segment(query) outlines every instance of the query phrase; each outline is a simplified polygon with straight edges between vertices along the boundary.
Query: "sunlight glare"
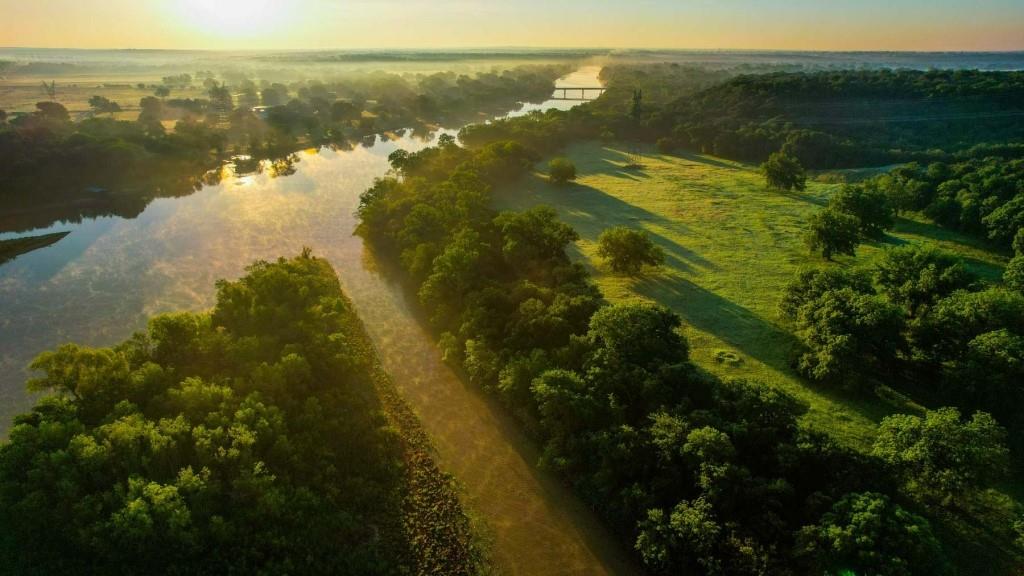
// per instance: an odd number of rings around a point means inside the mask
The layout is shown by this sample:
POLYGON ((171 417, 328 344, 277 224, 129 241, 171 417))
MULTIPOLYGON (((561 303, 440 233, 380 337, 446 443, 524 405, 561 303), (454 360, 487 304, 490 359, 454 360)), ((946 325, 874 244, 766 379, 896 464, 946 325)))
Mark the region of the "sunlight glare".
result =
POLYGON ((252 36, 265 33, 281 25, 281 21, 285 14, 286 3, 279 0, 184 0, 178 4, 180 11, 179 17, 184 24, 216 37, 227 37, 236 38, 252 36))

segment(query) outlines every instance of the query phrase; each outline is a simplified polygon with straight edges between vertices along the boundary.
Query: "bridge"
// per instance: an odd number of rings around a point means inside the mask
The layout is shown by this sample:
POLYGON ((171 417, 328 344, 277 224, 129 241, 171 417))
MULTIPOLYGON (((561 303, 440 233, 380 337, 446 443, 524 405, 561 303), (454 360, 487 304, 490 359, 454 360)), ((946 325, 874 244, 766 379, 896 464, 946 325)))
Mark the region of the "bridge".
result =
POLYGON ((556 86, 552 100, 585 101, 595 100, 606 91, 606 87, 562 87, 556 86), (596 95, 588 98, 588 93, 592 93, 596 91, 596 95))

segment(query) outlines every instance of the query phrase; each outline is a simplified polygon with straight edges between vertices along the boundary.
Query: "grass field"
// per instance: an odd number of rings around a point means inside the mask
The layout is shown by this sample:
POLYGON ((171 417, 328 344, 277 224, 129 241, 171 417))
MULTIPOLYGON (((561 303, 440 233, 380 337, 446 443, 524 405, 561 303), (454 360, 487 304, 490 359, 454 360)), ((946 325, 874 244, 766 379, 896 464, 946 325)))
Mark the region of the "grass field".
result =
MULTIPOLYGON (((540 174, 494 195, 499 208, 519 209, 538 204, 552 205, 581 235, 573 254, 588 266, 608 300, 646 299, 664 304, 682 316, 695 363, 721 376, 755 378, 771 383, 809 403, 808 421, 812 426, 829 432, 846 444, 863 450, 872 443, 876 422, 889 413, 915 405, 912 401, 859 396, 816 386, 800 378, 788 365, 794 341, 776 312, 782 290, 800 267, 824 263, 809 253, 802 240, 805 218, 822 207, 838 185, 810 182, 804 193, 784 193, 767 190, 756 168, 708 156, 647 154, 642 169, 629 170, 622 147, 585 143, 569 148, 565 154, 576 164, 580 177, 576 183, 562 188, 547 183, 540 174), (605 229, 619 224, 644 229, 666 253, 666 266, 636 279, 613 275, 596 255, 597 237, 605 229)), ((991 280, 1000 277, 1004 261, 970 239, 924 222, 902 219, 883 243, 860 247, 857 257, 840 260, 839 265, 869 264, 885 246, 911 242, 933 244, 962 254, 973 271, 991 280)))

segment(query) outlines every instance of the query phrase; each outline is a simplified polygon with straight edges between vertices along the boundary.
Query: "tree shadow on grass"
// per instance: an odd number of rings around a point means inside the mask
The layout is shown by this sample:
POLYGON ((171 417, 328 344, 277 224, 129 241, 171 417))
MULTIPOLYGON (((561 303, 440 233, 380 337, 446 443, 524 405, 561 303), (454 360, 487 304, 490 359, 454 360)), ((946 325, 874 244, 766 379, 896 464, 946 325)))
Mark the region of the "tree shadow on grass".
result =
POLYGON ((796 374, 790 363, 791 353, 799 344, 795 336, 787 330, 760 317, 745 307, 681 278, 662 276, 642 277, 633 288, 636 293, 667 306, 679 314, 683 321, 702 331, 711 334, 742 353, 781 373, 788 374, 808 389, 828 400, 875 421, 893 412, 892 408, 871 397, 808 382, 796 374))
POLYGON ((730 163, 707 156, 686 152, 678 152, 676 153, 672 153, 670 156, 679 158, 696 163, 708 165, 731 170, 740 170, 744 167, 733 163, 730 163))
POLYGON ((828 205, 828 199, 824 197, 819 196, 805 192, 777 190, 767 189, 767 192, 775 194, 781 197, 793 200, 800 201, 815 205, 823 208, 828 205))
POLYGON ((934 241, 951 243, 970 248, 995 253, 1001 253, 1000 248, 984 240, 972 237, 956 231, 945 229, 935 224, 918 221, 899 216, 895 221, 894 231, 926 238, 934 241))
MULTIPOLYGON (((637 228, 639 223, 650 223, 679 235, 684 236, 691 233, 689 228, 683 224, 624 201, 590 186, 576 184, 566 188, 564 196, 556 199, 542 196, 541 200, 552 205, 559 210, 563 220, 574 228, 584 239, 596 242, 603 230, 619 225, 637 228)), ((664 250, 669 266, 690 271, 694 265, 706 269, 717 269, 716 265, 688 248, 665 236, 649 230, 645 230, 653 242, 664 250)))

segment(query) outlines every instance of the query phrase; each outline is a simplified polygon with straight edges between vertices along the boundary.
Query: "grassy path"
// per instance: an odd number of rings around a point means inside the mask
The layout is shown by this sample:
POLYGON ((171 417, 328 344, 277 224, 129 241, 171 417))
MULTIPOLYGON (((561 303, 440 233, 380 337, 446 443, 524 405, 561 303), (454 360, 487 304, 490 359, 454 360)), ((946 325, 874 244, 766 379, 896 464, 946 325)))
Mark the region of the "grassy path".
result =
POLYGON ((498 406, 492 404, 479 389, 463 382, 440 358, 437 346, 406 304, 400 287, 388 283, 364 265, 349 264, 338 268, 342 282, 378 351, 382 363, 407 404, 414 410, 437 452, 438 465, 460 483, 467 508, 486 524, 484 537, 495 573, 510 576, 580 575, 584 576, 637 574, 627 554, 605 529, 596 516, 552 476, 536 469, 539 453, 498 406))
MULTIPOLYGON (((805 218, 825 204, 835 185, 810 182, 806 193, 781 193, 766 190, 756 168, 707 156, 646 155, 643 170, 625 170, 625 155, 617 147, 585 142, 566 151, 581 176, 573 186, 554 187, 538 176, 496 193, 498 208, 519 209, 538 204, 549 204, 582 235, 573 255, 587 265, 604 293, 611 301, 636 298, 660 302, 682 315, 694 362, 721 376, 757 378, 784 389, 810 405, 809 422, 854 447, 866 447, 872 442, 876 422, 895 408, 879 399, 854 396, 808 384, 793 372, 787 360, 794 340, 779 320, 777 308, 783 288, 802 265, 821 265, 821 259, 810 256, 802 241, 805 218), (658 272, 638 279, 610 275, 596 255, 596 240, 601 231, 616 224, 644 229, 666 253, 666 265, 658 272)), ((989 278, 1000 275, 1002 262, 962 236, 925 223, 902 219, 883 244, 862 246, 855 261, 869 263, 884 246, 910 242, 930 243, 962 254, 972 269, 989 278)))

